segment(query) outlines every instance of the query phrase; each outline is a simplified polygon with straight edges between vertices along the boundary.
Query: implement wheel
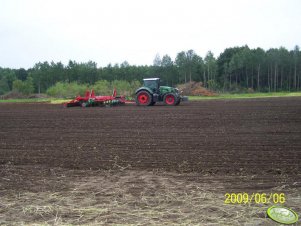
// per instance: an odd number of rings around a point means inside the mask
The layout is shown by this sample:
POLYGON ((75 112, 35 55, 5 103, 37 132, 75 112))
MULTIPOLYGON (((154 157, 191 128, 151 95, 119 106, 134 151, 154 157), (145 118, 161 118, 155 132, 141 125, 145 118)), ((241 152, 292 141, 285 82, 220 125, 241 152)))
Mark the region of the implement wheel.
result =
POLYGON ((164 102, 164 104, 171 106, 173 106, 177 104, 177 100, 178 101, 176 96, 172 93, 169 93, 165 95, 163 100, 164 102))
POLYGON ((146 91, 141 91, 137 93, 136 98, 136 104, 139 105, 143 106, 147 106, 151 105, 152 101, 152 97, 150 93, 146 91))

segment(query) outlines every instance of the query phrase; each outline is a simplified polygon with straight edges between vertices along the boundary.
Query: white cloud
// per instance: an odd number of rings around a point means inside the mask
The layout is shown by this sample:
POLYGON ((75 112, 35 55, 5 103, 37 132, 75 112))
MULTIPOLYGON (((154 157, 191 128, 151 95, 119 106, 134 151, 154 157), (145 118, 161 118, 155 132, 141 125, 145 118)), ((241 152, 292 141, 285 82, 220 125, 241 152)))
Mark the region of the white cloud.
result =
POLYGON ((126 60, 133 64, 151 64, 156 53, 162 54, 169 54, 174 58, 179 51, 193 49, 203 57, 208 50, 212 50, 216 56, 226 48, 248 44, 252 48, 261 47, 266 48, 284 46, 292 49, 301 39, 301 34, 297 31, 301 26, 301 1, 295 0, 197 0, 175 1, 167 0, 80 0, 54 0, 50 1, 36 0, 2 0, 0 10, 0 67, 30 67, 38 61, 61 61, 66 64, 69 59, 80 61, 92 60, 97 62, 100 67, 110 63, 121 63, 126 60))

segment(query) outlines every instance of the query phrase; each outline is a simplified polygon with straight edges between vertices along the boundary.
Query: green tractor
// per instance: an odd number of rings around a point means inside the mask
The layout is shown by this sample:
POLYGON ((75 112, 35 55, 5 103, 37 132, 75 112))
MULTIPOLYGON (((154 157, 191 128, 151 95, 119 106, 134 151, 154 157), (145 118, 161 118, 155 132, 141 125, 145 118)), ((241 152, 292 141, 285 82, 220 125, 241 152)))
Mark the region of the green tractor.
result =
POLYGON ((166 105, 172 106, 179 105, 181 101, 188 101, 188 97, 182 96, 180 94, 178 89, 176 88, 171 87, 167 86, 160 86, 160 78, 147 78, 142 80, 144 82, 143 86, 136 90, 136 104, 142 106, 151 106, 155 104, 157 102, 162 102, 166 105))

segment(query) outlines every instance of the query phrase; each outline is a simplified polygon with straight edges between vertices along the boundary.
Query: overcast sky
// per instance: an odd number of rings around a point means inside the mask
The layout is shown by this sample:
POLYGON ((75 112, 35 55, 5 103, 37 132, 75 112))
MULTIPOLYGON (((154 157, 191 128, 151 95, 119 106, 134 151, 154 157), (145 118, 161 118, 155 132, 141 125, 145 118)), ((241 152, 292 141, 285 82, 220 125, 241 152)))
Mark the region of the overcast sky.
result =
POLYGON ((69 59, 79 62, 95 61, 99 67, 109 64, 121 63, 126 60, 132 65, 151 65, 157 52, 162 57, 165 53, 174 58, 179 51, 192 49, 203 58, 210 49, 217 58, 225 48, 237 46, 247 45, 251 48, 261 47, 265 49, 283 47, 292 49, 301 42, 301 0, 295 0, 139 0, 0 0, 0 67, 23 68, 29 68, 38 62, 49 61, 60 62, 67 64, 69 59))

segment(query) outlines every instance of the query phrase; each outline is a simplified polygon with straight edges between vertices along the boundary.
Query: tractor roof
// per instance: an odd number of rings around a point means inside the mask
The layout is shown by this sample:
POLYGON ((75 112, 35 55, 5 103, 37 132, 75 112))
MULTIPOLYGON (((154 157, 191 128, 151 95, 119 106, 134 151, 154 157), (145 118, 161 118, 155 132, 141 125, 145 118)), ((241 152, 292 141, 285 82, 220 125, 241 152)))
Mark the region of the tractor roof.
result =
POLYGON ((159 80, 160 80, 160 78, 146 78, 142 80, 148 81, 159 80))

